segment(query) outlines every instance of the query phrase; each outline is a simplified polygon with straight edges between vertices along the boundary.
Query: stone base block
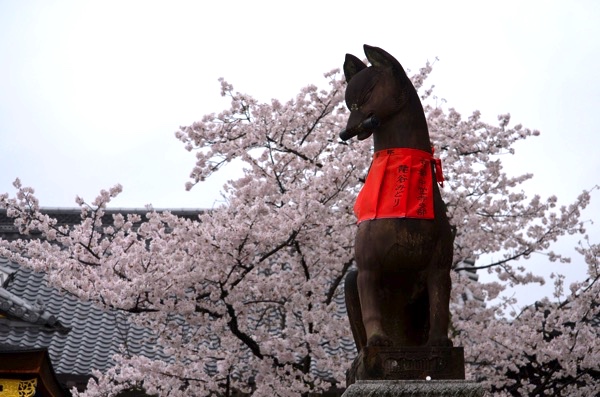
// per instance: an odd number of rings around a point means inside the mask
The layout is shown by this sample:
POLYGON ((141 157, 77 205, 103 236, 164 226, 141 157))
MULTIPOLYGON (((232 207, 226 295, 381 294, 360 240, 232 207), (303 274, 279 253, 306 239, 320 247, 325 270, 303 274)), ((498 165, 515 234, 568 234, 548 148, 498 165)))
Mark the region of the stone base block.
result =
POLYGON ((484 396, 484 390, 478 383, 462 380, 433 380, 429 381, 413 380, 359 380, 346 389, 342 397, 444 397, 480 397, 484 396))
POLYGON ((465 379, 464 364, 464 352, 462 347, 365 347, 358 355, 348 372, 347 381, 347 386, 359 380, 461 380, 465 379))

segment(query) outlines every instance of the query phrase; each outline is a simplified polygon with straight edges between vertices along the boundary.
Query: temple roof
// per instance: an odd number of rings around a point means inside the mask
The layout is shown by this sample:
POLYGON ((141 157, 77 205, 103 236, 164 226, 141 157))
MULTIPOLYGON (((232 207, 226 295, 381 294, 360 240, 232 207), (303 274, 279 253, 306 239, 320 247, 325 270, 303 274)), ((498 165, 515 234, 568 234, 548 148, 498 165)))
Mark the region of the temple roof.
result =
MULTIPOLYGON (((5 258, 0 257, 0 343, 20 349, 48 349, 54 370, 58 374, 79 375, 89 377, 93 370, 105 371, 114 364, 112 357, 126 346, 129 353, 154 358, 163 357, 153 342, 153 337, 151 331, 129 324, 124 313, 103 310, 88 302, 83 301, 49 286, 43 273, 37 273, 21 266, 5 258)), ((81 221, 79 209, 46 209, 42 211, 58 219, 60 224, 74 224, 81 221)), ((8 240, 18 238, 18 231, 12 224, 12 219, 8 218, 5 210, 0 210, 0 237, 8 240)), ((122 212, 143 214, 148 213, 148 209, 115 209, 107 211, 106 216, 122 212)), ((197 217, 201 210, 189 210, 181 209, 170 211, 184 217, 197 217)))
POLYGON ((72 296, 66 295, 47 285, 43 275, 21 267, 1 257, 0 266, 15 270, 13 278, 4 288, 0 288, 0 311, 4 316, 0 318, 0 339, 3 343, 26 348, 48 348, 55 372, 59 374, 68 374, 91 375, 92 369, 104 371, 113 365, 112 356, 120 351, 125 342, 130 353, 143 355, 149 357, 157 357, 159 353, 152 341, 152 332, 129 324, 124 314, 111 311, 105 311, 88 302, 81 301, 72 296))

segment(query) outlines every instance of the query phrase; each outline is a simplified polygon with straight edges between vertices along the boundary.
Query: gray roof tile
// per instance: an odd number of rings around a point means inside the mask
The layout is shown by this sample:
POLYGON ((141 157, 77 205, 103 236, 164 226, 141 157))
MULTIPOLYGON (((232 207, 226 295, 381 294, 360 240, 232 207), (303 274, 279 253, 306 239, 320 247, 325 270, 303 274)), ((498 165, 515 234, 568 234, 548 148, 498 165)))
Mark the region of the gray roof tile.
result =
POLYGON ((124 336, 128 337, 128 344, 132 354, 140 354, 153 358, 162 357, 155 345, 147 343, 152 337, 150 331, 129 324, 123 314, 99 309, 89 302, 82 302, 72 296, 62 294, 57 290, 47 285, 43 275, 21 267, 1 257, 0 265, 15 270, 14 277, 5 288, 7 292, 29 303, 34 302, 38 304, 39 316, 53 317, 59 321, 41 323, 27 322, 27 318, 16 318, 12 315, 0 320, 0 341, 5 344, 15 345, 24 348, 48 348, 56 373, 90 375, 93 369, 104 371, 113 366, 112 356, 120 351, 120 347, 124 344, 124 336))

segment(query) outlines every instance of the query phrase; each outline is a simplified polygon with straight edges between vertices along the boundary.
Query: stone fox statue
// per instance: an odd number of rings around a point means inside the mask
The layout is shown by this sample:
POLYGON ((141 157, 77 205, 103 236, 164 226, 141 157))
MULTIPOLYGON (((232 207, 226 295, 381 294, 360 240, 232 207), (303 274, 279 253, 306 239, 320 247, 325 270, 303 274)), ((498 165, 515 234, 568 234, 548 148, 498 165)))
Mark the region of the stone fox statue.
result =
POLYGON ((453 232, 436 182, 443 182, 439 160, 434 160, 426 119, 418 94, 399 62, 384 50, 365 45, 364 50, 371 67, 354 56, 347 53, 343 69, 347 82, 345 100, 350 113, 346 129, 339 136, 345 140, 355 136, 361 141, 373 136, 375 154, 367 179, 355 205, 355 212, 359 220, 355 243, 355 257, 358 270, 348 274, 345 283, 346 302, 353 335, 359 352, 365 347, 395 347, 416 346, 449 347, 453 345, 448 337, 449 313, 449 300, 451 285, 450 273, 453 256, 453 232))

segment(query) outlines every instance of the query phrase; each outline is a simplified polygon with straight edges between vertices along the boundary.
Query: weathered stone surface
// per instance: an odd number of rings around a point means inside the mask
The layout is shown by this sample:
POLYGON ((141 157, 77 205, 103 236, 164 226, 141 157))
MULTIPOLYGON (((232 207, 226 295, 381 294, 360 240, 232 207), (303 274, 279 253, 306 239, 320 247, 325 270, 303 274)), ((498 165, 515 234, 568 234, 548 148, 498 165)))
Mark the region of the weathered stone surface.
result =
POLYGON ((355 360, 347 376, 347 385, 353 384, 355 380, 424 380, 428 378, 438 380, 465 380, 464 363, 464 353, 462 347, 365 347, 355 360))
POLYGON ((481 397, 485 394, 483 389, 478 383, 462 380, 441 380, 437 381, 433 380, 429 381, 413 380, 365 380, 354 383, 343 393, 342 397, 448 397, 481 397))

